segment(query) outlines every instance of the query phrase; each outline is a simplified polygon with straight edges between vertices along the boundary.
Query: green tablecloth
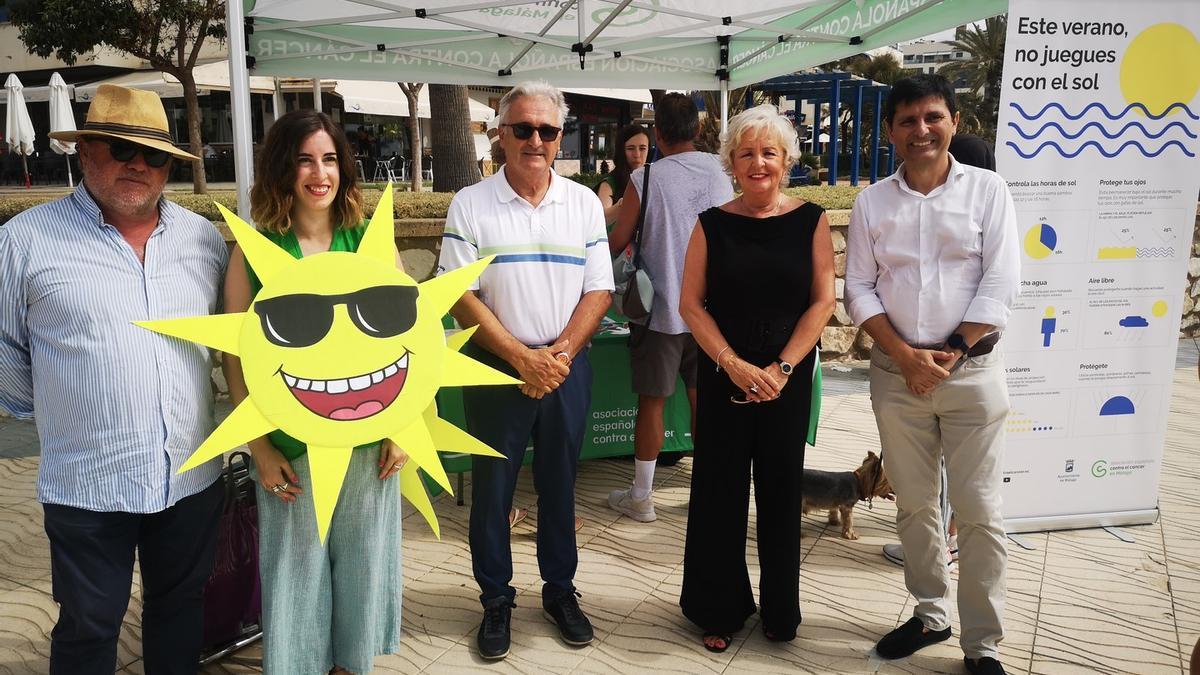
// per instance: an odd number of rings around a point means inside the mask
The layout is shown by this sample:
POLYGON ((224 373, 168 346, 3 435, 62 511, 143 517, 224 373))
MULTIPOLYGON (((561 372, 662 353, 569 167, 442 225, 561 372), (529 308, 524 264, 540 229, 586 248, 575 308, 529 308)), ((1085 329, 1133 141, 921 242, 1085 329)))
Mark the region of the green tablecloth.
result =
MULTIPOLYGON (((591 402, 581 459, 590 459, 633 454, 633 432, 638 398, 632 391, 628 347, 628 331, 626 327, 606 320, 594 338, 589 355, 594 374, 591 402)), ((664 415, 665 430, 664 451, 693 450, 690 428, 690 411, 683 383, 679 381, 674 395, 668 400, 664 415)), ((444 388, 437 395, 439 416, 462 428, 466 428, 462 402, 462 387, 444 388)), ((449 474, 470 471, 470 456, 460 453, 442 453, 443 463, 449 474)), ((527 454, 525 462, 531 461, 531 455, 527 454)))

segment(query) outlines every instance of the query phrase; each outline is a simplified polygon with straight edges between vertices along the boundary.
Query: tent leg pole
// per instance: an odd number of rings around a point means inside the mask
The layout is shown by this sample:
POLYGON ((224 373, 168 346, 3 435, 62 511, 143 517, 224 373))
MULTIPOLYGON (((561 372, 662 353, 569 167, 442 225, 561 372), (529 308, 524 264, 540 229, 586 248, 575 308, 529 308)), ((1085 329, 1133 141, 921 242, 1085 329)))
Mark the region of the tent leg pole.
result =
POLYGON ((285 103, 282 91, 278 77, 273 77, 273 81, 274 89, 272 99, 274 121, 277 121, 286 111, 285 103))
POLYGON ((253 177, 253 148, 251 132, 250 94, 246 44, 244 30, 243 2, 226 2, 227 18, 226 24, 229 54, 231 107, 235 160, 235 176, 238 201, 238 213, 245 221, 250 219, 250 187, 253 177))
POLYGON ((312 84, 314 103, 314 109, 318 112, 322 112, 321 87, 321 81, 319 77, 313 79, 312 84))
POLYGON ((728 121, 729 103, 728 80, 722 79, 719 84, 720 90, 720 127, 722 136, 726 133, 728 121))
POLYGON ((70 159, 70 154, 64 156, 66 161, 66 165, 68 177, 69 187, 74 188, 73 176, 72 175, 70 159))

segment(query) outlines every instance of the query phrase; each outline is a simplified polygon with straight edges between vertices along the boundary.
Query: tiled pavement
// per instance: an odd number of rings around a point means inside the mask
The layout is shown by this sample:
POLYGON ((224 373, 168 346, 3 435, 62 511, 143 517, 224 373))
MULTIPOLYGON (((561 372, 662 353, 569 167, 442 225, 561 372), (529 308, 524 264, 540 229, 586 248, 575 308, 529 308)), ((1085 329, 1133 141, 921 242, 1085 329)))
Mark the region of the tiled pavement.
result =
MULTIPOLYGON (((376 659, 376 672, 656 673, 879 672, 962 672, 961 656, 954 639, 899 662, 883 663, 871 654, 874 639, 909 616, 913 605, 903 588, 902 571, 879 556, 881 545, 893 540, 894 506, 885 503, 856 508, 857 542, 842 539, 815 514, 805 517, 802 581, 804 620, 798 640, 787 644, 767 643, 753 618, 724 655, 707 654, 677 608, 690 466, 686 459, 675 468, 658 472, 658 522, 643 525, 616 516, 602 504, 609 490, 627 484, 633 464, 617 461, 585 462, 578 483, 579 511, 586 523, 579 535, 581 602, 596 626, 597 641, 582 650, 563 646, 541 614, 534 544, 536 510, 528 471, 520 480, 518 502, 532 507, 530 518, 514 530, 513 541, 518 594, 512 655, 500 664, 486 664, 473 652, 473 639, 480 615, 466 543, 467 510, 445 495, 436 502, 444 537, 438 542, 417 514, 405 518, 405 639, 400 653, 376 659)), ((1007 638, 1002 646, 1003 660, 1010 673, 1180 673, 1200 632, 1200 508, 1193 496, 1200 481, 1200 384, 1197 380, 1198 345, 1187 339, 1180 343, 1160 492, 1161 519, 1155 525, 1123 528, 1136 541, 1127 544, 1099 529, 1025 535, 1033 551, 1009 543, 1007 638)), ((48 637, 57 610, 50 597, 48 552, 35 495, 36 443, 33 425, 0 419, 0 673, 44 673, 47 669, 48 637)), ((854 467, 877 442, 866 393, 865 371, 860 364, 847 372, 828 371, 820 447, 808 456, 809 466, 829 469, 854 467)), ((140 673, 140 592, 135 589, 120 642, 121 672, 140 673)), ((257 645, 208 668, 207 673, 256 673, 261 665, 257 645)))

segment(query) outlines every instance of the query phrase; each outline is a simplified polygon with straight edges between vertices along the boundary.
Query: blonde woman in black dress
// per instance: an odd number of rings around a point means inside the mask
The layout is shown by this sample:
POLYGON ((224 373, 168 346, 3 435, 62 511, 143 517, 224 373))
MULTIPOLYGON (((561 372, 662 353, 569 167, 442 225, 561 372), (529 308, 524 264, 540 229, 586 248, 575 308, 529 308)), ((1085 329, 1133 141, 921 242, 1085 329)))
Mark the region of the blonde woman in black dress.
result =
POLYGON ((733 201, 701 213, 688 247, 680 303, 681 314, 701 347, 696 440, 680 605, 685 615, 702 630, 705 649, 722 653, 756 608, 746 561, 746 545, 750 480, 754 479, 760 576, 761 624, 768 640, 793 640, 800 622, 799 593, 801 478, 811 402, 811 380, 820 336, 835 307, 833 250, 829 224, 822 207, 784 194, 779 190, 800 153, 795 129, 770 105, 748 109, 731 120, 719 151, 722 162, 742 191, 733 201))

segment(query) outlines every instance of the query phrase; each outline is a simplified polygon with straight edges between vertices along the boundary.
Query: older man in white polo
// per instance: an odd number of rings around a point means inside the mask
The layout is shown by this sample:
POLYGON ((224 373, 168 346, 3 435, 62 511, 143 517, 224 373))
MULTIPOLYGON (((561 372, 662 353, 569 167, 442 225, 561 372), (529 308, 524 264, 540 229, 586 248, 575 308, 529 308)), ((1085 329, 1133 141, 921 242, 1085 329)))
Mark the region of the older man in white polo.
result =
POLYGON ((589 404, 592 374, 587 355, 588 343, 609 303, 613 284, 603 212, 598 198, 585 187, 557 175, 551 167, 560 145, 567 107, 560 91, 540 81, 518 84, 500 102, 499 140, 507 162, 499 173, 459 192, 451 203, 442 244, 440 271, 455 269, 492 254, 497 258, 451 312, 463 327, 478 326, 471 347, 476 357, 523 380, 522 387, 482 387, 463 390, 468 431, 507 457, 473 459, 470 538, 474 575, 480 587, 484 616, 478 635, 479 654, 486 659, 501 659, 509 653, 510 619, 515 596, 508 520, 517 476, 532 436, 534 483, 539 496, 537 546, 544 614, 557 625, 564 642, 577 646, 592 642, 593 629, 577 603, 573 581, 578 561, 574 531, 574 485, 589 404))

